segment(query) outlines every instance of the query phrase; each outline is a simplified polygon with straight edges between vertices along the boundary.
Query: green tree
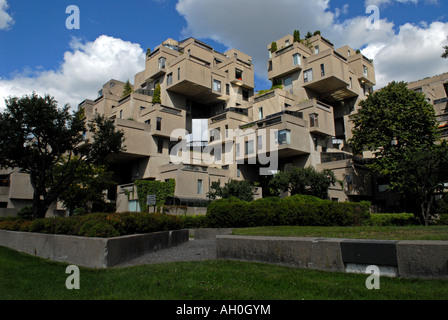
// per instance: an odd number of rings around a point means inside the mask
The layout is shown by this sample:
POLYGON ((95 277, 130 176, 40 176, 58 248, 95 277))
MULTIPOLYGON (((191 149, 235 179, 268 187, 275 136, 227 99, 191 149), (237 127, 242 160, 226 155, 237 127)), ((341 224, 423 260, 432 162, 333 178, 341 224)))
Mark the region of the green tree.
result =
POLYGON ((254 200, 254 187, 250 181, 245 180, 241 181, 230 179, 222 188, 220 185, 220 181, 212 182, 210 189, 210 191, 207 195, 209 199, 214 200, 219 197, 220 198, 226 199, 234 197, 244 201, 249 201, 249 202, 254 200))
POLYGON ((30 175, 31 184, 34 190, 33 199, 33 213, 35 218, 43 218, 50 205, 58 200, 59 196, 69 188, 76 174, 77 169, 83 164, 104 164, 108 155, 123 151, 124 133, 116 130, 114 124, 111 120, 99 115, 87 124, 81 109, 73 113, 69 111, 70 107, 67 105, 59 109, 54 98, 47 95, 43 97, 34 94, 20 98, 12 97, 6 100, 6 109, 0 115, 0 167, 7 168, 19 168, 30 175))
MULTIPOLYGON (((107 190, 116 185, 116 184, 112 179, 112 172, 108 171, 106 165, 95 165, 83 162, 81 162, 75 171, 71 183, 61 194, 58 199, 63 202, 64 206, 68 209, 71 216, 76 208, 82 208, 88 213, 93 206, 101 207, 105 207, 105 198, 104 191, 107 190)), ((59 175, 63 173, 58 171, 64 168, 67 160, 64 156, 60 166, 55 167, 55 174, 59 175)))
POLYGON ((300 42, 301 38, 300 40, 300 31, 298 30, 294 30, 293 37, 293 41, 296 42, 300 42))
POLYGON ((270 48, 271 53, 273 53, 277 51, 278 49, 277 44, 275 41, 271 43, 271 50, 270 48))
POLYGON ((328 199, 328 190, 330 186, 335 184, 336 180, 333 172, 328 169, 318 172, 312 167, 308 167, 306 168, 294 168, 290 171, 286 172, 280 172, 276 174, 269 184, 271 190, 271 194, 278 195, 283 192, 288 192, 292 195, 300 194, 314 196, 323 199, 328 199))
POLYGON ((158 84, 155 89, 153 95, 152 103, 155 104, 161 104, 161 89, 160 84, 158 84))
POLYGON ((131 85, 129 80, 127 80, 123 89, 122 98, 126 97, 127 96, 133 92, 132 85, 131 85))
POLYGON ((387 86, 372 94, 365 100, 360 103, 361 107, 357 114, 353 116, 353 137, 349 142, 357 154, 367 150, 373 152, 375 160, 367 167, 388 179, 389 183, 389 189, 417 202, 417 207, 415 211, 427 225, 431 214, 431 206, 434 200, 434 195, 439 189, 442 182, 447 179, 445 171, 441 168, 445 162, 447 148, 445 143, 440 144, 440 135, 433 106, 427 102, 424 94, 409 90, 405 82, 392 82, 387 86))

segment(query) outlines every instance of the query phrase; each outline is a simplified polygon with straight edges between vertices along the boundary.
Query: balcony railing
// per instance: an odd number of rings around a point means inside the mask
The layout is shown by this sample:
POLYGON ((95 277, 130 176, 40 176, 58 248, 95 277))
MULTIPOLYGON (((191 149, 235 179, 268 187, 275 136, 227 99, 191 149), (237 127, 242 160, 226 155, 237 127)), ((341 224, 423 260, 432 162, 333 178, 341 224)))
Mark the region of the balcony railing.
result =
POLYGON ((349 154, 343 153, 321 153, 321 163, 326 163, 344 160, 348 160, 353 159, 353 156, 349 154))

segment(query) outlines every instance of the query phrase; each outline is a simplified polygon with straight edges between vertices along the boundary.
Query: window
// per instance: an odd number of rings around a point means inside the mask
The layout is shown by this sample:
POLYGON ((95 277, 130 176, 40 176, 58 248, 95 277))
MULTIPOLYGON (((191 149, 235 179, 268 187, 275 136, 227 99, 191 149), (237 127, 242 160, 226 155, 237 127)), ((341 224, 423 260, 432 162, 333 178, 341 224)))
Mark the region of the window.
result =
POLYGON ((167 84, 168 86, 172 84, 173 82, 173 74, 171 73, 167 75, 167 84))
POLYGON ((146 124, 150 125, 151 123, 151 119, 149 119, 145 121, 145 125, 146 124))
POLYGON ((222 157, 222 148, 220 147, 218 147, 213 150, 215 150, 214 157, 215 162, 221 161, 222 157))
POLYGON ((321 75, 322 77, 325 76, 325 68, 324 64, 321 64, 320 67, 321 71, 321 75))
MULTIPOLYGON (((169 154, 171 155, 173 149, 177 144, 177 142, 171 142, 170 140, 169 145, 169 154)), ((176 155, 177 157, 177 154, 176 155)))
POLYGON ((315 46, 314 51, 315 54, 318 54, 319 52, 319 46, 315 46))
POLYGON ((240 155, 240 145, 238 142, 235 146, 235 153, 236 157, 239 157, 240 155))
POLYGON ((122 119, 123 119, 123 112, 121 109, 119 113, 119 118, 122 119))
POLYGON ((351 76, 350 79, 349 88, 352 89, 353 87, 353 80, 351 76))
POLYGON ((289 46, 290 45, 290 41, 288 40, 285 41, 285 46, 289 46))
POLYGON ((366 77, 368 77, 368 69, 364 64, 363 66, 363 75, 366 77))
POLYGON ((157 119, 156 128, 157 131, 161 131, 162 127, 162 118, 158 117, 157 119))
POLYGON ((230 85, 228 84, 226 84, 226 94, 229 95, 230 95, 230 85))
POLYGON ((277 144, 281 145, 290 144, 290 130, 280 130, 282 131, 277 131, 275 134, 275 140, 277 144))
POLYGON ((272 71, 273 66, 272 61, 269 61, 268 64, 268 71, 272 71))
POLYGON ((271 50, 268 50, 268 55, 270 60, 272 58, 272 54, 271 50))
POLYGON ((246 141, 245 144, 245 155, 249 155, 254 153, 254 141, 252 140, 250 141, 246 141))
POLYGON ((261 135, 257 137, 257 150, 262 150, 263 148, 263 135, 262 137, 261 135))
POLYGON ((304 83, 309 82, 313 80, 313 74, 312 69, 309 69, 304 72, 304 83))
POLYGON ((160 58, 159 59, 159 70, 164 69, 165 69, 166 65, 166 58, 162 57, 160 58))
POLYGON ((9 187, 10 185, 10 176, 8 175, 0 175, 0 187, 9 187))
POLYGON ((180 78, 180 68, 178 68, 177 73, 177 79, 179 82, 180 78))
POLYGON ((225 137, 228 138, 228 134, 229 126, 227 125, 225 125, 225 137))
POLYGON ((239 69, 236 69, 235 72, 235 78, 239 80, 242 80, 243 76, 243 71, 239 69))
POLYGON ((263 120, 263 107, 260 107, 258 111, 260 121, 262 118, 263 120))
POLYGON ((237 168, 237 176, 238 178, 241 177, 241 172, 240 168, 237 168))
POLYGON ((293 55, 293 64, 294 66, 301 65, 301 55, 297 53, 293 55))
POLYGON ((163 140, 159 139, 157 141, 157 148, 158 148, 157 150, 159 151, 156 151, 160 154, 164 153, 163 152, 163 144, 164 146, 163 140))
POLYGON ((319 127, 318 118, 318 114, 310 114, 310 127, 312 128, 317 127, 315 128, 319 127))
POLYGON ((203 192, 203 181, 202 179, 198 179, 197 182, 197 192, 198 194, 202 194, 203 192))
POLYGON ((244 101, 248 101, 249 99, 249 92, 247 90, 243 90, 242 92, 242 96, 244 101))
POLYGON ((288 88, 292 87, 292 77, 287 77, 286 79, 285 77, 283 81, 285 89, 288 88))
POLYGON ((287 108, 291 107, 291 105, 286 103, 285 102, 284 107, 287 108))
POLYGON ((221 92, 221 82, 217 80, 213 80, 213 90, 216 92, 221 92))

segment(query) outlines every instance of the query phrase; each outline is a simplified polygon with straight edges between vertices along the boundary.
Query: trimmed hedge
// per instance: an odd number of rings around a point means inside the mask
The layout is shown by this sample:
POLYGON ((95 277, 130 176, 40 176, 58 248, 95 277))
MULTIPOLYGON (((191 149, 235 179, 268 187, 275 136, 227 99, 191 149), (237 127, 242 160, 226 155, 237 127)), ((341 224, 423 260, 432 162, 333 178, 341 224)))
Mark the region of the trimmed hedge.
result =
POLYGON ((179 217, 156 213, 115 213, 109 214, 103 213, 99 213, 63 218, 48 218, 31 221, 20 219, 0 220, 0 229, 15 231, 65 235, 72 235, 90 237, 98 237, 107 238, 135 234, 148 233, 161 231, 178 230, 183 228, 183 220, 179 217))
POLYGON ((234 228, 264 226, 284 225, 313 226, 352 226, 361 225, 370 218, 369 208, 366 204, 358 203, 339 203, 308 196, 296 195, 282 199, 275 198, 268 198, 260 199, 250 202, 241 201, 236 198, 226 199, 221 199, 213 202, 208 209, 206 221, 208 226, 218 228, 234 228))
POLYGON ((374 213, 370 215, 370 220, 365 221, 364 225, 369 226, 403 226, 420 225, 419 219, 414 216, 414 214, 408 213, 374 213))

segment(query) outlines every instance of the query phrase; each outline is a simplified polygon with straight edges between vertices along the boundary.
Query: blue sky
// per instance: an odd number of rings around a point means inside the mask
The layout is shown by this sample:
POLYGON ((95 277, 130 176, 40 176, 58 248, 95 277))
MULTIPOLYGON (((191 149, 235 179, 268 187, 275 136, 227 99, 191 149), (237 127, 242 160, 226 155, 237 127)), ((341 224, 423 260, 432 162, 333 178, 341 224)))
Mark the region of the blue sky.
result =
POLYGON ((48 93, 56 97, 63 104, 70 103, 73 107, 86 98, 93 98, 102 84, 113 78, 125 81, 144 68, 144 53, 148 47, 153 48, 167 38, 180 39, 192 36, 207 42, 220 52, 234 47, 252 56, 256 73, 256 90, 264 89, 270 85, 267 79, 267 44, 298 29, 304 34, 308 31, 321 30, 322 34, 338 47, 347 44, 375 60, 378 88, 394 80, 411 81, 438 74, 448 72, 448 60, 440 57, 443 51, 442 47, 448 44, 448 2, 443 0, 374 0, 354 1, 332 0, 132 0, 128 2, 109 0, 41 0, 0 0, 0 110, 5 96, 30 94, 33 90, 40 94, 48 93), (69 15, 65 12, 68 5, 77 5, 80 11, 80 30, 67 30, 65 23, 69 15), (365 9, 370 5, 377 5, 381 28, 372 30, 366 27, 366 20, 369 16, 365 9))

